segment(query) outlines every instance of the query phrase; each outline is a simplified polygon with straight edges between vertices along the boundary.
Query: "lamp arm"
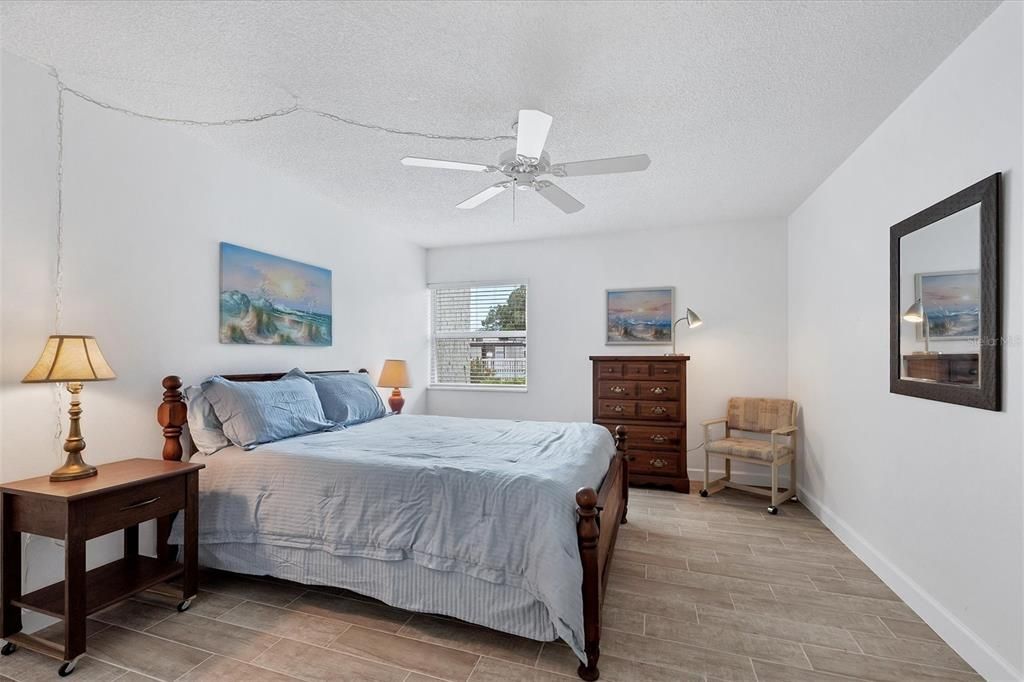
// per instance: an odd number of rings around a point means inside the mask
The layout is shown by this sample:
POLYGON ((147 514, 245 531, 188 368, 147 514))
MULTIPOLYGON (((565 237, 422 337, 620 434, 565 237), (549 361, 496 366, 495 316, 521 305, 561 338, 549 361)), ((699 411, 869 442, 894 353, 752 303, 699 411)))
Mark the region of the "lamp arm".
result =
POLYGON ((685 316, 678 319, 673 323, 672 328, 672 354, 675 355, 677 354, 676 345, 677 339, 676 328, 680 322, 686 320, 685 316))
MULTIPOLYGON (((922 325, 923 327, 925 343, 925 353, 930 355, 930 326, 926 311, 923 315, 922 325)), ((924 309, 922 303, 922 311, 924 309)))

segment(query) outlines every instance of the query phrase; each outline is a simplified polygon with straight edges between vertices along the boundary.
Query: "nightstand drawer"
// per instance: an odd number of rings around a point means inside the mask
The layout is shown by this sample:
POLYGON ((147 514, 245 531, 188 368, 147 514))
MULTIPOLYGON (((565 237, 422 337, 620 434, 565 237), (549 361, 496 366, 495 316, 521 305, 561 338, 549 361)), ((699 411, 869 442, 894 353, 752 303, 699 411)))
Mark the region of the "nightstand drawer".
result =
POLYGON ((633 418, 636 414, 636 402, 629 400, 599 400, 598 409, 598 415, 601 417, 614 419, 619 418, 633 418))
POLYGON ((628 450, 631 460, 629 464, 630 473, 675 476, 680 474, 680 453, 668 452, 658 452, 636 451, 628 450))
POLYGON ((598 398, 632 398, 636 397, 636 382, 624 381, 599 381, 598 398))
POLYGON ((176 476, 148 483, 144 486, 137 486, 87 498, 76 503, 84 522, 87 537, 92 538, 149 520, 173 513, 185 507, 186 499, 186 477, 176 476))

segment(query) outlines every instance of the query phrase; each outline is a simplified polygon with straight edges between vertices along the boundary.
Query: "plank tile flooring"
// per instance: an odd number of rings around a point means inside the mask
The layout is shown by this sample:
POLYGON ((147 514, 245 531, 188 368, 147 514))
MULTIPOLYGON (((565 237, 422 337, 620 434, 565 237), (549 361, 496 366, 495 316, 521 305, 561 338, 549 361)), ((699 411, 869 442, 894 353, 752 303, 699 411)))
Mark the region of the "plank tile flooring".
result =
MULTIPOLYGON (((978 675, 800 504, 786 503, 778 516, 769 516, 761 499, 727 490, 706 498, 644 489, 632 489, 628 525, 621 528, 605 609, 600 678, 608 682, 734 681, 739 682, 982 680, 978 675)), ((99 613, 90 623, 88 651, 71 679, 134 682, 141 680, 221 681, 360 680, 383 682, 427 682, 440 679, 461 682, 563 682, 575 678, 576 659, 565 644, 536 642, 444 618, 410 613, 347 592, 204 571, 201 595, 186 614, 176 613, 171 599, 148 593, 99 613)), ((0 680, 32 681, 57 678, 54 660, 23 649, 0 661, 0 680)), ((59 626, 44 633, 59 640, 59 626)))

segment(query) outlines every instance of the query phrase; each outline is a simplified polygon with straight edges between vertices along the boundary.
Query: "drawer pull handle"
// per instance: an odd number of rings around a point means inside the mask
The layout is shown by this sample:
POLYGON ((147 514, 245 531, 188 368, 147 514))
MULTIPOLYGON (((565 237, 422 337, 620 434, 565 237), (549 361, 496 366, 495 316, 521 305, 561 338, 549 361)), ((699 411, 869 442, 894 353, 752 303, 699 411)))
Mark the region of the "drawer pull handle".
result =
POLYGON ((162 498, 158 496, 150 499, 139 502, 122 507, 120 511, 126 511, 135 509, 147 506, 156 502, 162 498))
POLYGON ((611 408, 613 412, 619 413, 623 413, 624 409, 622 405, 615 405, 615 406, 611 408))
POLYGON ((656 395, 661 395, 668 392, 668 388, 661 386, 651 387, 650 392, 656 395))
POLYGON ((667 442, 669 440, 663 435, 659 434, 655 434, 650 436, 650 440, 655 443, 662 444, 667 442))
POLYGON ((661 468, 665 467, 668 463, 665 459, 657 458, 650 460, 650 464, 656 468, 661 468))
POLYGON ((651 408, 651 413, 655 415, 662 415, 666 414, 668 410, 664 407, 660 406, 656 406, 651 408))
POLYGON ((613 386, 609 389, 611 393, 621 394, 625 392, 625 388, 622 386, 614 385, 616 386, 613 386))

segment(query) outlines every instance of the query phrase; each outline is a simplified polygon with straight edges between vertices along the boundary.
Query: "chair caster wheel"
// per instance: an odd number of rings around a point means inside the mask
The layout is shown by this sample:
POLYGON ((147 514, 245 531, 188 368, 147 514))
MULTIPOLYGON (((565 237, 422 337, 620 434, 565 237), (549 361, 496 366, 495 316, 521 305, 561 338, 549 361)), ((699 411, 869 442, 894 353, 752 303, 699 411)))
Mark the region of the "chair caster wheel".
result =
POLYGON ((18 649, 17 645, 12 642, 6 642, 0 650, 0 655, 4 656, 8 656, 14 653, 18 649))
POLYGON ((769 514, 776 515, 778 514, 778 508, 775 506, 769 506, 768 509, 769 514))
POLYGON ((58 669, 58 673, 60 677, 66 677, 70 675, 74 672, 78 660, 73 660, 64 662, 58 669))
POLYGON ((176 607, 178 612, 184 612, 188 610, 191 606, 192 598, 181 601, 176 607))
POLYGON ((699 492, 700 496, 705 498, 709 496, 709 491, 706 489, 701 489, 699 492))

